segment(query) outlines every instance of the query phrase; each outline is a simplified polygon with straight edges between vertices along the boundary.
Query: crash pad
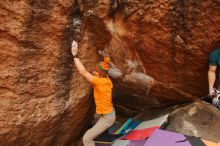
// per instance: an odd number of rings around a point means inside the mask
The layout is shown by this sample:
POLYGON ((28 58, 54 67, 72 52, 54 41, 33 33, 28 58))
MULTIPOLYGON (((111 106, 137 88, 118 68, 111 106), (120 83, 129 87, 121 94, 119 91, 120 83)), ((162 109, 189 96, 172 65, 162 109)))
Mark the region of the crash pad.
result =
POLYGON ((193 146, 206 146, 203 141, 202 141, 200 137, 193 136, 183 135, 187 138, 186 139, 181 141, 189 141, 189 143, 193 146))
POLYGON ((132 118, 129 118, 119 129, 114 132, 114 134, 122 134, 122 130, 123 132, 128 126, 128 125, 132 123, 132 118))
POLYGON ((141 122, 134 130, 140 130, 144 129, 158 126, 162 126, 167 120, 168 118, 168 114, 167 114, 165 115, 164 115, 160 117, 158 117, 154 119, 146 121, 141 122))
POLYGON ((124 137, 124 139, 129 140, 138 140, 145 139, 151 136, 154 131, 160 127, 158 126, 154 126, 156 127, 146 128, 142 130, 133 130, 124 137))
POLYGON ((113 146, 143 146, 143 144, 147 141, 145 140, 119 140, 115 141, 112 145, 113 146))
POLYGON ((193 146, 188 142, 190 141, 184 141, 183 140, 187 139, 186 138, 183 134, 181 134, 173 132, 163 130, 159 129, 157 129, 147 140, 147 142, 143 145, 146 146, 193 146), (181 142, 179 141, 183 141, 181 142))
POLYGON ((116 130, 120 128, 122 125, 123 124, 117 121, 116 120, 112 126, 108 128, 108 133, 110 134, 114 134, 116 130))
POLYGON ((116 134, 112 135, 114 134, 110 134, 109 135, 108 130, 107 130, 101 134, 96 138, 94 139, 95 143, 110 144, 112 144, 114 141, 123 136, 123 134, 116 134))
POLYGON ((129 118, 123 125, 114 132, 112 133, 115 134, 125 134, 131 131, 137 127, 142 121, 140 120, 134 120, 131 118, 129 118))

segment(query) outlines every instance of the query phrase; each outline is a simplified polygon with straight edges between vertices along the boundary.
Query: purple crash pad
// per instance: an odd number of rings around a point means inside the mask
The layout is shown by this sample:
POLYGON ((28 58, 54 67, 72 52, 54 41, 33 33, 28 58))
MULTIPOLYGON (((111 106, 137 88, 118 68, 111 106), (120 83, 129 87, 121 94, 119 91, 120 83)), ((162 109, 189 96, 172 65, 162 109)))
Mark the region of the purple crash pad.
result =
POLYGON ((145 142, 144 146, 191 146, 191 145, 188 141, 180 142, 178 141, 182 141, 186 139, 186 137, 182 134, 172 132, 159 129, 157 129, 148 139, 146 143, 145 142))
POLYGON ((143 146, 143 144, 147 141, 145 140, 139 140, 135 141, 130 141, 130 143, 126 146, 143 146))
POLYGON ((114 146, 143 146, 143 144, 147 141, 145 140, 117 140, 111 145, 114 146))

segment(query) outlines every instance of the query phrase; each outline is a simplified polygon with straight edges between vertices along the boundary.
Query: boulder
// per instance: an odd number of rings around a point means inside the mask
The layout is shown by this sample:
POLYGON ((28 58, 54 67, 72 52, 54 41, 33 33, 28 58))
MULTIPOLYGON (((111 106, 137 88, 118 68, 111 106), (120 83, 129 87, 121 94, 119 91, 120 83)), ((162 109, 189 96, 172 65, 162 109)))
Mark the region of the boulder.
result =
POLYGON ((205 102, 197 101, 183 107, 175 109, 171 114, 169 118, 169 125, 165 128, 168 130, 180 133, 187 135, 200 137, 203 139, 211 141, 218 143, 220 143, 220 131, 218 130, 220 126, 220 112, 217 108, 210 104, 205 102))
MULTIPOLYGON (((6 0, 0 2, 0 46, 1 50, 0 59, 0 98, 0 146, 6 146, 21 145, 19 146, 36 145, 47 146, 51 145, 56 146, 63 146, 77 140, 87 128, 92 114, 93 103, 90 99, 91 93, 91 87, 78 73, 72 64, 73 64, 70 50, 72 39, 78 36, 74 34, 76 29, 72 25, 73 15, 80 16, 76 9, 76 4, 69 0, 59 1, 45 0, 47 1, 24 1, 26 0, 14 1, 6 0)), ((91 56, 88 52, 85 56, 91 56)), ((81 26, 79 22, 76 26, 81 26)), ((89 67, 93 64, 87 64, 89 67)))
POLYGON ((215 0, 199 1, 190 0, 186 1, 172 0, 160 0, 156 1, 150 0, 145 1, 135 0, 113 0, 102 1, 100 0, 95 2, 78 0, 85 24, 84 30, 85 32, 81 40, 89 39, 89 49, 96 49, 105 48, 109 53, 113 64, 110 73, 114 83, 114 97, 117 103, 139 110, 142 110, 147 107, 157 107, 193 101, 197 97, 207 94, 207 79, 208 57, 209 52, 216 47, 220 47, 220 34, 219 15, 218 11, 219 7, 219 1, 215 0))

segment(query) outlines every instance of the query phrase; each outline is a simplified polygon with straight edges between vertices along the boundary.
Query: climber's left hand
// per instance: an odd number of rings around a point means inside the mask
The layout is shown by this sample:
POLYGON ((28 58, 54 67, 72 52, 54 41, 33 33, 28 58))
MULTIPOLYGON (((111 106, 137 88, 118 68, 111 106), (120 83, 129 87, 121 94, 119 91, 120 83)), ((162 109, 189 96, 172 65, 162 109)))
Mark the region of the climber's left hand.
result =
POLYGON ((72 54, 73 56, 77 54, 78 52, 78 43, 77 42, 73 40, 72 45, 72 49, 71 47, 72 54))

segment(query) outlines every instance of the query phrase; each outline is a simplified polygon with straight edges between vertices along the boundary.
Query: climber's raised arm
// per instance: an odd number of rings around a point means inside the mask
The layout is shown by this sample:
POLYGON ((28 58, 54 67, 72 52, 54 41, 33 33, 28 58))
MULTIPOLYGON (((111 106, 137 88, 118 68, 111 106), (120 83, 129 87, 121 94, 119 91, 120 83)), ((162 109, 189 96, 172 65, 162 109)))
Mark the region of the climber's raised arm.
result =
POLYGON ((72 44, 72 53, 76 67, 80 74, 83 75, 86 79, 92 83, 96 110, 96 114, 98 114, 102 115, 102 116, 96 124, 84 134, 83 139, 82 137, 84 146, 95 146, 94 138, 95 138, 101 133, 111 126, 114 122, 116 120, 116 116, 114 107, 112 101, 112 91, 113 85, 111 80, 108 76, 110 58, 105 56, 106 55, 102 54, 104 56, 104 60, 96 64, 95 68, 94 69, 93 74, 90 74, 85 68, 81 62, 77 54, 78 52, 78 47, 77 42, 73 41, 72 44))
POLYGON ((81 62, 79 58, 78 51, 78 45, 76 41, 73 41, 72 44, 72 49, 71 47, 72 53, 76 67, 80 74, 83 76, 90 82, 92 81, 93 75, 87 71, 81 62))

